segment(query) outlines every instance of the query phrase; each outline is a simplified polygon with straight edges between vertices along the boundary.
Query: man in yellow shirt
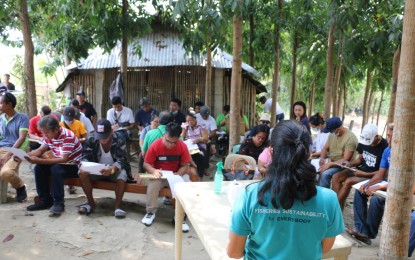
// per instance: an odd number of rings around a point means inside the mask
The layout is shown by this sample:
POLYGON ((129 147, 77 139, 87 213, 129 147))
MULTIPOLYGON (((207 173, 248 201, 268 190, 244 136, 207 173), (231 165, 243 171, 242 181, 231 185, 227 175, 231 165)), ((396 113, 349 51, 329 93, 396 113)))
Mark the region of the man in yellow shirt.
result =
POLYGON ((82 122, 74 118, 76 113, 75 108, 71 107, 66 107, 63 114, 64 120, 63 122, 60 122, 60 126, 67 129, 71 130, 79 140, 83 144, 86 140, 87 136, 87 132, 82 122))

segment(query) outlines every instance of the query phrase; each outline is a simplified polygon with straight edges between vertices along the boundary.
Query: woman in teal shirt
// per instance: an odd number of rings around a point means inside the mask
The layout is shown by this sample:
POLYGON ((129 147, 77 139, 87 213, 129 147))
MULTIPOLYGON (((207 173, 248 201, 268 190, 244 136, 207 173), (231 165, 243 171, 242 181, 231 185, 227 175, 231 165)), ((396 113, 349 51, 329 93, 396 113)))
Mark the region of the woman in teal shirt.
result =
POLYGON ((261 259, 321 259, 323 253, 328 252, 333 245, 337 235, 343 232, 344 228, 343 218, 336 195, 332 190, 316 186, 315 182, 316 170, 309 162, 309 148, 312 141, 307 129, 299 122, 286 120, 278 124, 272 134, 271 145, 274 151, 271 163, 263 181, 249 185, 240 195, 234 205, 232 214, 227 252, 230 258, 261 259))

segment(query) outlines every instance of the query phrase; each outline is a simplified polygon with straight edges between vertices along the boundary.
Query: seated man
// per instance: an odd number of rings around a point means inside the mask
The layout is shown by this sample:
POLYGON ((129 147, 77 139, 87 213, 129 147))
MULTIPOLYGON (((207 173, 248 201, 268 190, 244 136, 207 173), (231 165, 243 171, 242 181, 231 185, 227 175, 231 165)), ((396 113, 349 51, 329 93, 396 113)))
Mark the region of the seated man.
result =
MULTIPOLYGON (((198 179, 196 169, 191 166, 191 158, 187 148, 183 141, 179 140, 181 132, 181 125, 173 122, 168 124, 167 124, 163 138, 157 139, 150 147, 145 156, 144 163, 144 167, 148 173, 154 175, 155 179, 149 181, 147 191, 146 214, 142 220, 142 223, 147 226, 151 226, 155 217, 158 205, 157 199, 160 189, 168 185, 167 179, 162 179, 161 169, 163 170, 172 171, 174 174, 182 176, 186 174, 190 175, 191 181, 195 178, 198 179)), ((183 221, 182 228, 183 232, 189 232, 189 227, 185 221, 183 221)))
MULTIPOLYGON (((94 131, 94 127, 90 119, 86 117, 84 113, 79 110, 79 101, 75 99, 74 98, 71 102, 70 106, 74 108, 75 108, 76 114, 75 118, 81 122, 84 126, 87 132, 88 137, 92 136, 94 131), (79 113, 79 117, 78 115, 79 113)), ((60 120, 63 121, 63 118, 60 120)))
POLYGON ((129 130, 133 128, 134 128, 134 122, 135 122, 133 113, 131 109, 127 107, 123 106, 121 98, 118 96, 116 96, 111 99, 112 106, 114 108, 108 109, 106 118, 112 125, 112 129, 115 131, 120 131, 126 141, 129 137, 129 130))
POLYGON ((346 231, 357 239, 369 245, 371 244, 371 239, 376 238, 383 215, 385 202, 385 199, 377 196, 372 196, 377 190, 386 189, 387 184, 378 184, 383 180, 385 180, 390 165, 391 143, 393 132, 393 123, 388 128, 387 140, 389 145, 383 152, 380 164, 379 169, 371 179, 366 184, 362 185, 358 191, 355 191, 353 207, 354 211, 354 215, 355 229, 353 230, 346 228, 346 231), (370 196, 371 196, 369 210, 367 202, 370 196))
POLYGON ((38 204, 29 205, 26 209, 30 211, 42 210, 50 208, 51 216, 59 216, 64 210, 64 179, 78 177, 78 167, 82 157, 82 148, 81 144, 72 131, 59 126, 59 122, 52 116, 46 116, 41 119, 38 124, 44 135, 44 139, 40 148, 30 152, 26 158, 31 164, 36 164, 34 171, 36 187, 40 200, 38 204), (50 149, 53 156, 45 159, 40 157, 50 149))
POLYGON ((94 210, 96 205, 93 198, 92 191, 91 180, 107 180, 116 183, 115 190, 115 209, 114 216, 118 218, 122 218, 126 216, 126 212, 120 208, 125 189, 125 185, 128 179, 132 180, 131 172, 131 168, 127 161, 126 142, 117 132, 113 132, 110 121, 102 119, 97 122, 95 129, 95 138, 89 138, 85 146, 85 149, 83 154, 86 161, 94 162, 102 164, 109 165, 108 169, 101 170, 102 175, 91 174, 81 170, 79 175, 83 189, 88 201, 86 205, 81 205, 78 212, 81 214, 89 215, 94 210))
POLYGON ((75 108, 71 107, 66 107, 63 113, 63 117, 64 121, 60 122, 60 126, 67 129, 71 130, 79 140, 82 144, 86 141, 87 137, 87 131, 83 123, 75 118, 76 114, 76 112, 75 108))
POLYGON ((378 129, 376 125, 372 124, 367 124, 363 129, 360 138, 359 144, 357 148, 358 158, 352 162, 346 163, 345 167, 358 167, 354 170, 346 169, 339 172, 333 176, 332 183, 332 188, 337 194, 340 205, 342 209, 353 185, 374 176, 377 171, 378 171, 383 151, 387 148, 388 144, 386 140, 382 138, 382 136, 378 135, 378 129))
POLYGON ((21 160, 15 160, 12 153, 6 150, 7 147, 19 148, 24 150, 27 146, 28 141, 27 139, 27 135, 29 124, 29 119, 27 115, 15 111, 16 102, 16 97, 12 94, 8 92, 0 96, 0 113, 2 113, 0 120, 0 178, 11 184, 16 191, 16 201, 20 203, 24 202, 27 198, 26 187, 23 181, 19 176, 18 171, 21 160))
POLYGON ((159 123, 158 127, 147 132, 144 139, 143 144, 141 148, 143 156, 144 157, 149 148, 152 143, 163 136, 165 132, 166 126, 168 123, 172 122, 172 116, 170 112, 166 111, 162 111, 159 116, 159 123))
POLYGON ((34 141, 29 141, 30 150, 34 150, 40 147, 40 143, 39 143, 43 138, 43 134, 39 128, 38 125, 39 120, 43 117, 48 115, 51 114, 51 108, 48 106, 42 106, 37 116, 33 117, 29 120, 29 131, 28 129, 29 138, 33 140, 34 141))
POLYGON ((354 133, 347 129, 342 125, 342 121, 337 117, 333 117, 327 120, 326 126, 323 130, 324 133, 331 133, 326 143, 321 152, 320 163, 320 169, 319 171, 321 175, 319 183, 322 187, 330 188, 331 180, 332 176, 343 169, 335 163, 342 163, 345 161, 350 161, 354 156, 358 143, 358 141, 354 133), (331 162, 326 162, 326 158, 328 157, 328 153, 330 153, 331 162))

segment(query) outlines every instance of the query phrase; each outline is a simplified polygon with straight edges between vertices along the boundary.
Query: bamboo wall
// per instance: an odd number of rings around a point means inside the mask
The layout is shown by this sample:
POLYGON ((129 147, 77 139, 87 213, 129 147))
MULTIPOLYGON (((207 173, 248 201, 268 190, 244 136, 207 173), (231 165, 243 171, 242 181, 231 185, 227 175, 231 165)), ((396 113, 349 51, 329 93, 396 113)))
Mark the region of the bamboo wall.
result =
POLYGON ((76 94, 80 89, 84 90, 86 94, 86 98, 90 103, 95 104, 96 101, 94 93, 95 79, 95 74, 93 70, 88 70, 84 71, 78 75, 73 77, 72 81, 69 83, 71 87, 71 96, 72 98, 76 98, 76 94))

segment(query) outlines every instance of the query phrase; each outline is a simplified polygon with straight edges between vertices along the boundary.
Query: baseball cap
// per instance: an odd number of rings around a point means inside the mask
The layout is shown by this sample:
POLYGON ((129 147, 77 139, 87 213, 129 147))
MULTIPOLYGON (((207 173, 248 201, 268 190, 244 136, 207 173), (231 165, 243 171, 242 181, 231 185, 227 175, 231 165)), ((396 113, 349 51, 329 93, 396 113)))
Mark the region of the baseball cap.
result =
POLYGON ((335 116, 327 120, 326 125, 326 126, 323 130, 324 133, 329 133, 342 126, 342 122, 340 118, 335 116))
POLYGON ((201 116, 209 116, 210 114, 210 108, 207 106, 203 106, 200 108, 200 112, 201 116))
POLYGON ((363 144, 364 145, 368 145, 368 146, 372 144, 375 138, 378 133, 378 128, 376 125, 372 124, 366 124, 361 133, 359 143, 363 144))
POLYGON ((262 113, 262 115, 261 115, 259 120, 262 121, 272 121, 270 119, 270 115, 267 113, 262 113))
POLYGON ((100 119, 97 123, 95 127, 95 131, 94 133, 95 139, 104 139, 108 138, 111 133, 111 123, 106 119, 100 119))
POLYGON ((141 97, 139 104, 140 102, 140 106, 143 105, 145 105, 150 104, 148 98, 147 97, 143 97, 142 99, 141 97))
POLYGON ((66 107, 63 114, 64 118, 64 120, 69 121, 73 121, 75 117, 75 113, 76 113, 74 108, 72 107, 66 107))
POLYGON ((81 95, 85 96, 85 91, 81 89, 82 90, 80 90, 75 94, 77 95, 81 95))

